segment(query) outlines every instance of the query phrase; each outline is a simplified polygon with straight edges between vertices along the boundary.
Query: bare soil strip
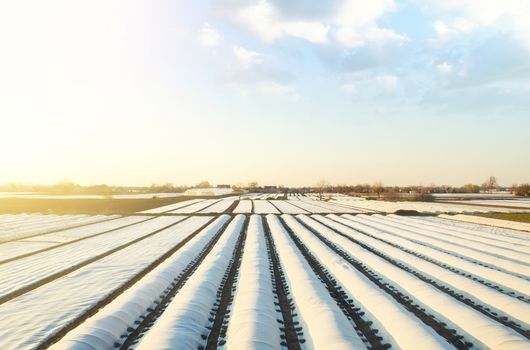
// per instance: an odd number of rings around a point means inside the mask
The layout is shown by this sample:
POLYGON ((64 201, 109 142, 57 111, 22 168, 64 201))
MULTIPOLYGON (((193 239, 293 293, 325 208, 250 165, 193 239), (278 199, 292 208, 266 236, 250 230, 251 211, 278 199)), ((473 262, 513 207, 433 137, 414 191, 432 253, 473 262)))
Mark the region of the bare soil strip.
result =
POLYGON ((38 280, 31 284, 7 294, 0 298, 0 304, 2 304, 31 291, 43 285, 53 281, 66 275, 83 267, 108 256, 129 246, 146 239, 170 227, 189 219, 189 216, 181 220, 170 224, 164 227, 154 231, 108 251, 81 262, 68 268, 42 279, 38 280))
POLYGON ((234 286, 237 279, 239 270, 241 263, 241 259, 243 252, 249 223, 249 219, 247 216, 234 251, 233 256, 229 264, 221 285, 218 291, 218 297, 216 303, 216 308, 211 311, 215 313, 215 318, 209 320, 213 321, 210 333, 207 339, 206 350, 215 350, 217 347, 225 344, 225 340, 227 328, 227 321, 230 312, 229 308, 232 303, 234 296, 234 286))
POLYGON ((42 232, 26 236, 17 237, 10 239, 2 241, 0 241, 0 244, 31 238, 50 234, 77 228, 87 226, 94 224, 101 224, 99 223, 115 220, 120 218, 122 217, 118 217, 114 218, 104 219, 99 221, 79 224, 80 225, 69 226, 65 228, 57 228, 44 232, 42 232))
POLYGON ((478 304, 467 298, 463 295, 442 284, 435 281, 430 278, 383 253, 361 242, 356 240, 349 236, 344 234, 321 222, 320 223, 336 233, 356 244, 360 245, 365 249, 385 260, 397 267, 413 275, 424 282, 449 295, 459 301, 465 304, 471 308, 504 325, 514 330, 529 339, 530 339, 530 330, 525 330, 522 325, 513 320, 503 316, 500 316, 495 312, 489 309, 487 305, 478 304))
POLYGON ((293 320, 297 316, 294 312, 294 308, 292 304, 292 299, 289 298, 289 291, 279 259, 268 223, 265 217, 263 215, 262 220, 271 269, 272 281, 275 293, 278 299, 278 305, 283 318, 277 321, 284 326, 279 328, 282 332, 282 339, 284 339, 281 345, 286 347, 290 350, 300 350, 301 348, 300 343, 306 341, 299 338, 297 332, 302 331, 302 327, 299 327, 299 322, 293 320))
POLYGON ((281 223, 314 272, 325 286, 331 296, 348 319, 351 320, 355 330, 363 341, 369 344, 371 349, 389 349, 392 345, 382 342, 383 338, 377 335, 378 330, 372 327, 372 322, 361 318, 365 313, 358 307, 356 307, 353 301, 342 289, 334 278, 313 255, 310 251, 301 241, 280 216, 279 218, 281 223))
POLYGON ((224 211, 225 214, 229 214, 233 213, 233 209, 234 211, 235 209, 238 205, 240 201, 238 200, 234 200, 234 202, 230 205, 231 206, 224 211))
MULTIPOLYGON (((69 241, 68 242, 58 243, 55 245, 41 249, 37 250, 0 261, 0 265, 34 255, 47 251, 63 246, 71 244, 90 238, 98 236, 118 230, 142 223, 156 218, 153 216, 141 221, 125 225, 112 229, 101 232, 69 241)), ((102 222, 97 222, 100 223, 102 222)), ((82 225, 85 226, 87 225, 82 225)))
POLYGON ((186 205, 176 208, 170 209, 166 211, 161 212, 163 213, 157 213, 160 214, 165 214, 175 210, 185 208, 191 206, 191 205, 199 203, 206 200, 207 199, 203 199, 202 201, 190 203, 186 205))
MULTIPOLYGON (((212 239, 197 256, 183 271, 180 275, 175 277, 170 289, 161 299, 154 309, 148 309, 149 314, 141 316, 141 319, 137 320, 137 327, 128 329, 129 333, 125 336, 123 341, 121 344, 117 344, 120 350, 126 350, 138 342, 145 333, 149 330, 164 311, 174 297, 200 265, 215 245, 231 221, 229 219, 219 230, 212 239)), ((210 221, 194 232, 193 236, 194 236, 213 221, 210 221)))
POLYGON ((170 249, 160 257, 154 261, 125 284, 116 289, 110 294, 101 300, 69 324, 58 331, 38 345, 37 349, 46 349, 58 341, 69 332, 78 326, 90 317, 97 313, 99 309, 104 307, 109 304, 121 294, 128 289, 163 262, 174 254, 188 242, 212 222, 216 218, 213 218, 207 222, 196 230, 183 240, 170 249))
MULTIPOLYGON (((503 287, 484 280, 471 274, 464 271, 459 270, 454 267, 440 262, 415 251, 406 248, 394 243, 385 240, 379 237, 370 234, 359 229, 354 229, 356 231, 371 238, 375 239, 407 253, 415 256, 438 266, 482 284, 486 286, 496 290, 497 292, 505 294, 526 302, 530 302, 530 299, 522 295, 511 292, 505 291, 503 287)), ((340 224, 343 224, 337 221, 332 218, 328 218, 340 224)), ((353 228, 347 226, 348 228, 353 229, 353 228)))
MULTIPOLYGON (((412 313, 425 324, 433 329, 437 333, 458 349, 468 349, 473 347, 473 344, 465 339, 463 335, 459 335, 455 329, 449 328, 447 324, 438 320, 410 298, 402 293, 396 288, 383 280, 379 275, 370 269, 361 262, 355 259, 346 252, 323 236, 322 234, 314 230, 302 221, 298 219, 297 220, 337 254, 349 263, 379 288, 391 296, 397 302, 405 307, 408 311, 412 313)), ((352 239, 354 243, 358 244, 366 249, 372 249, 362 243, 352 239)))

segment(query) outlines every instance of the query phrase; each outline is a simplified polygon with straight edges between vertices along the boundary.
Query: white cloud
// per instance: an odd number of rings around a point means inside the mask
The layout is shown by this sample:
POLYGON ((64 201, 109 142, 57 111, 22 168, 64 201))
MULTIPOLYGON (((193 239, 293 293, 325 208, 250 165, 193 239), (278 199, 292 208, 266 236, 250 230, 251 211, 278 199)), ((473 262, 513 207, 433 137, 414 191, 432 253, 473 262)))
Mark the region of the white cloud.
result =
POLYGON ((314 43, 326 43, 329 27, 317 21, 292 20, 280 19, 281 17, 275 8, 267 0, 261 0, 256 4, 243 8, 239 13, 239 19, 254 32, 265 41, 271 43, 280 38, 287 36, 302 38, 314 43))
POLYGON ((341 85, 341 89, 345 92, 351 94, 355 94, 357 90, 355 84, 351 83, 346 83, 341 85))
POLYGON ((449 22, 438 20, 434 22, 433 26, 438 35, 438 45, 445 41, 455 38, 461 35, 470 33, 477 25, 475 23, 463 18, 459 17, 449 22))
POLYGON ((405 42, 407 38, 387 28, 380 28, 377 24, 377 20, 386 13, 395 10, 396 6, 393 0, 373 0, 369 2, 357 0, 346 0, 338 8, 333 21, 337 28, 335 36, 337 41, 344 46, 350 48, 363 46, 369 43, 381 44, 389 41, 401 43, 405 42))
POLYGON ((482 0, 479 2, 472 0, 451 0, 441 2, 433 6, 430 1, 423 1, 429 9, 438 15, 449 19, 442 20, 437 20, 434 24, 435 29, 439 35, 438 39, 442 41, 456 37, 459 35, 470 33, 475 29, 481 27, 496 27, 514 32, 519 40, 521 40, 530 49, 530 1, 522 0, 482 0), (450 19, 456 13, 457 15, 454 19, 450 19))
POLYGON ((218 45, 221 40, 221 36, 220 35, 210 24, 206 23, 204 23, 200 31, 199 32, 199 40, 202 45, 211 47, 216 46, 218 45))
POLYGON ((441 73, 449 73, 451 72, 453 68, 450 64, 446 62, 442 62, 436 66, 438 71, 441 73))
POLYGON ((377 23, 380 17, 396 8, 394 0, 373 0, 369 2, 358 0, 339 0, 328 5, 329 9, 320 16, 313 16, 309 18, 289 17, 288 13, 282 13, 282 8, 277 7, 269 0, 259 0, 258 2, 241 8, 238 12, 238 18, 240 22, 266 42, 271 43, 285 37, 294 37, 304 39, 313 43, 324 44, 333 39, 343 47, 353 48, 373 43, 383 44, 387 42, 405 42, 407 38, 389 29, 379 27, 377 23))
POLYGON ((393 75, 380 75, 375 77, 375 80, 380 87, 386 92, 391 92, 395 90, 397 86, 398 79, 397 76, 393 75))
POLYGON ((254 65, 261 63, 263 61, 262 56, 258 53, 254 51, 248 50, 242 47, 238 46, 234 46, 233 50, 236 57, 241 64, 244 68, 249 68, 254 65))

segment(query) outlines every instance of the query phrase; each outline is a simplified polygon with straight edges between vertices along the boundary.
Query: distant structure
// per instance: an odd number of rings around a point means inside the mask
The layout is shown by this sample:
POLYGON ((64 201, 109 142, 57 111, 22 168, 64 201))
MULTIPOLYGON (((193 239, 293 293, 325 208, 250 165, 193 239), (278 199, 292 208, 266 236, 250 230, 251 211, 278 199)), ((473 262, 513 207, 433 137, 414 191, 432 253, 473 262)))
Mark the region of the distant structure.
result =
POLYGON ((230 189, 231 187, 231 185, 227 184, 219 184, 215 187, 218 188, 223 188, 230 189))
POLYGON ((263 192, 266 193, 277 193, 278 191, 278 187, 276 186, 263 186, 263 192))

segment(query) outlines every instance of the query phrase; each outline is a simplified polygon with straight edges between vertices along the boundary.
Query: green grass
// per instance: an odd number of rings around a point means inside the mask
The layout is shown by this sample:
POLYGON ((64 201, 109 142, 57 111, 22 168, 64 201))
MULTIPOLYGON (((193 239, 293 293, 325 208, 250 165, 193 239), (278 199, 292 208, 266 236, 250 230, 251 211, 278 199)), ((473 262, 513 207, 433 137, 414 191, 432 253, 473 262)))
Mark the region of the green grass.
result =
POLYGON ((530 223, 530 213, 513 214, 509 213, 499 213, 497 214, 476 214, 476 216, 486 217, 491 218, 505 220, 520 222, 530 223))
POLYGON ((58 199, 28 198, 0 198, 0 214, 40 213, 43 214, 90 214, 88 215, 103 214, 107 215, 114 214, 130 214, 183 201, 196 198, 203 198, 205 199, 221 197, 213 197, 203 196, 199 197, 189 196, 182 197, 168 198, 128 199, 58 199))

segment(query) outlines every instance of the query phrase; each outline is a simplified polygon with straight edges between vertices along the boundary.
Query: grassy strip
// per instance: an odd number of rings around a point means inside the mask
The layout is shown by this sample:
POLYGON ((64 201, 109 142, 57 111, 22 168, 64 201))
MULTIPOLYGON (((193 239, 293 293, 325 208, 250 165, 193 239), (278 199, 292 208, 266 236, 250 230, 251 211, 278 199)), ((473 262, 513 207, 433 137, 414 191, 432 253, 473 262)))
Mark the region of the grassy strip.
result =
POLYGON ((517 222, 530 223, 530 213, 491 213, 489 214, 476 214, 476 216, 484 217, 503 220, 513 221, 517 222))
POLYGON ((0 214, 40 213, 43 214, 56 214, 60 215, 69 214, 84 214, 93 215, 98 214, 102 215, 121 214, 130 214, 167 205, 192 199, 218 199, 225 196, 180 196, 182 197, 166 198, 130 199, 91 199, 70 198, 66 199, 56 198, 51 199, 39 198, 0 198, 0 214))

